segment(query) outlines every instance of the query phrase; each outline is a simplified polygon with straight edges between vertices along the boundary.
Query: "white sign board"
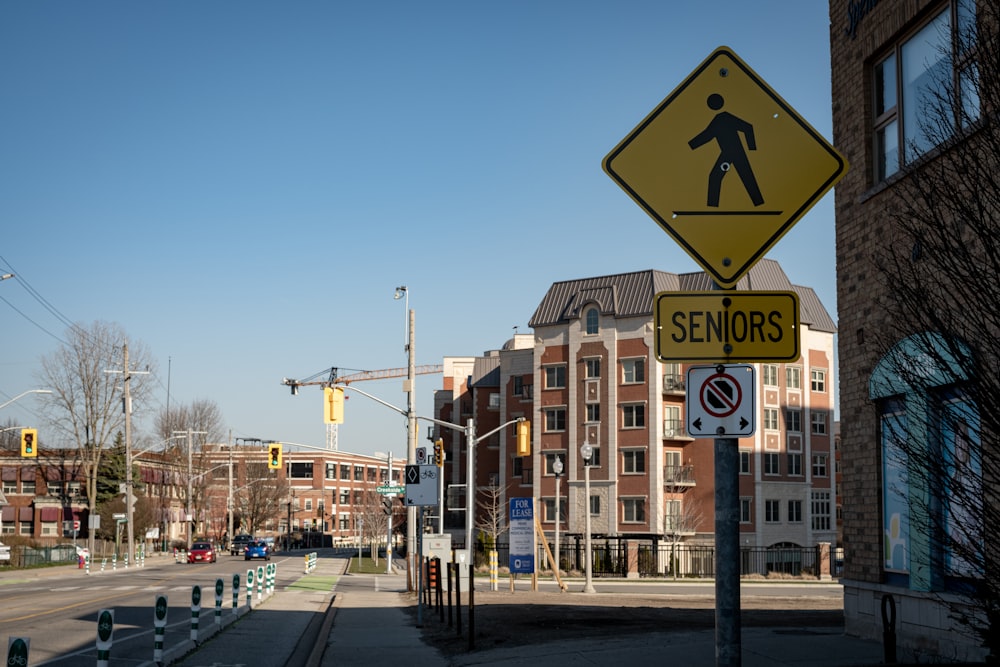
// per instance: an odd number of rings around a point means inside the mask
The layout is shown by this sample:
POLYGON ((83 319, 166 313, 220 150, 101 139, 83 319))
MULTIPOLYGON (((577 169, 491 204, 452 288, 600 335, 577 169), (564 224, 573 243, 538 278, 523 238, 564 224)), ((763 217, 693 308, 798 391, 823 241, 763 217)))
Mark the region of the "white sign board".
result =
POLYGON ((405 465, 404 479, 406 488, 406 506, 438 506, 439 475, 442 470, 435 465, 405 465))
POLYGON ((686 423, 688 434, 693 437, 710 437, 714 438, 749 437, 755 433, 756 421, 756 387, 754 367, 748 364, 731 365, 691 366, 687 371, 686 394, 686 423))

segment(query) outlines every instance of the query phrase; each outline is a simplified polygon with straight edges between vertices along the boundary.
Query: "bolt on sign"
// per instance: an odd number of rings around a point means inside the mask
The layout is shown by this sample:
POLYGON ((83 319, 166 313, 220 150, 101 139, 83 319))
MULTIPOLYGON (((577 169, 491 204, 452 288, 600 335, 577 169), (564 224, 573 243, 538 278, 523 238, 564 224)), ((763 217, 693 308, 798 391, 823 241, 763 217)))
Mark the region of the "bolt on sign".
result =
POLYGON ((796 293, 779 291, 738 291, 716 290, 703 292, 660 292, 654 297, 655 353, 660 362, 745 362, 750 363, 795 361, 800 357, 799 301, 796 293))
POLYGON ((762 79, 729 48, 720 46, 604 158, 603 170, 679 244, 722 287, 732 287, 847 172, 847 161, 762 79))

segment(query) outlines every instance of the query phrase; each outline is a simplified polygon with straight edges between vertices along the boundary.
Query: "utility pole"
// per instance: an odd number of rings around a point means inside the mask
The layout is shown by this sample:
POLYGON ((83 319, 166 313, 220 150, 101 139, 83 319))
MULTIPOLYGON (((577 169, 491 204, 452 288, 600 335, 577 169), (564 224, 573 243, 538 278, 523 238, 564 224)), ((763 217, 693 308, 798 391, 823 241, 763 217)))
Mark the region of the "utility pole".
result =
POLYGON ((129 366, 128 346, 126 342, 123 346, 124 399, 125 446, 126 452, 126 492, 125 496, 127 528, 127 550, 126 564, 132 559, 136 559, 134 544, 134 512, 133 508, 134 498, 131 441, 131 407, 130 384, 131 376, 129 366))

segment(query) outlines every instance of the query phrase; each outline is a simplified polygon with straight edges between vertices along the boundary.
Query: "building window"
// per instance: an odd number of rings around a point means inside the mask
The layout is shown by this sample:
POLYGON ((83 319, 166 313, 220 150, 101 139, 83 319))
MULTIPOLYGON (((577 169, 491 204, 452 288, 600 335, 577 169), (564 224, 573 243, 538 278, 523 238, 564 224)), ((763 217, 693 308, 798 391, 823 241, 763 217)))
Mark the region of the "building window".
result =
POLYGON ((623 521, 627 523, 634 523, 645 522, 645 499, 641 498, 626 498, 622 500, 624 513, 623 521))
POLYGON ((831 495, 829 491, 811 491, 811 502, 812 530, 831 530, 830 500, 831 495))
POLYGON ((825 454, 814 454, 812 457, 812 477, 827 477, 828 473, 828 456, 825 454))
POLYGON ((510 460, 512 461, 511 470, 511 474, 512 478, 520 478, 523 474, 523 457, 514 457, 510 460))
POLYGON ((778 366, 773 364, 764 364, 762 367, 763 385, 765 386, 778 387, 778 366))
POLYGON ((802 455, 798 453, 790 453, 787 455, 788 475, 791 476, 802 476, 802 455))
POLYGON ((339 504, 345 505, 350 504, 350 489, 341 489, 339 492, 339 504))
POLYGON ((665 503, 665 531, 669 533, 676 533, 685 529, 681 508, 681 500, 667 500, 665 503))
POLYGON ((623 378, 623 384, 632 384, 643 383, 645 380, 645 359, 638 358, 636 359, 630 359, 622 360, 623 378))
POLYGON ((378 472, 377 468, 369 467, 367 469, 367 482, 376 482, 377 480, 378 472))
POLYGON ((797 366, 786 366, 786 389, 801 389, 801 368, 797 366))
POLYGON ((740 523, 747 524, 752 523, 752 497, 740 497, 740 523))
POLYGON ((313 479, 313 462, 291 462, 289 465, 290 477, 294 479, 313 479))
POLYGON ((739 450, 740 464, 740 474, 747 475, 751 474, 751 468, 752 452, 749 450, 739 450))
POLYGON ((601 467, 601 456, 600 451, 601 451, 599 446, 594 445, 592 448, 592 454, 589 467, 601 467))
POLYGON ((811 369, 811 390, 814 392, 819 392, 826 393, 826 369, 811 369))
POLYGON ((623 456, 623 473, 628 474, 645 474, 645 450, 626 450, 622 452, 623 456))
POLYGON ((54 496, 58 497, 62 496, 63 490, 61 481, 48 481, 46 487, 47 485, 47 495, 54 496))
POLYGON ((764 408, 764 428, 767 430, 779 430, 778 419, 779 411, 775 408, 764 408))
MULTIPOLYGON (((554 523, 556 515, 555 498, 547 498, 543 500, 543 507, 544 515, 542 521, 549 523, 554 523)), ((565 523, 567 518, 567 499, 561 496, 559 509, 560 519, 560 523, 565 523)))
POLYGON ((588 379, 596 379, 601 377, 601 358, 589 358, 584 360, 585 364, 585 377, 588 379))
POLYGON ((29 495, 31 496, 35 495, 35 480, 31 479, 21 479, 21 493, 25 495, 29 495))
POLYGON ((789 500, 787 505, 788 511, 788 517, 787 519, 789 523, 802 523, 802 500, 789 500))
POLYGON ((768 499, 764 501, 765 505, 765 523, 776 523, 780 522, 780 501, 768 499))
POLYGON ((980 101, 978 95, 978 68, 972 47, 975 41, 975 0, 951 0, 945 9, 934 16, 922 27, 876 63, 873 71, 875 168, 874 173, 876 182, 881 182, 934 146, 949 138, 956 128, 967 126, 980 117, 980 101))
POLYGON ((785 414, 785 418, 786 430, 792 432, 801 432, 801 410, 797 409, 786 409, 785 414))
POLYGON ((591 423, 600 421, 600 409, 601 405, 598 403, 591 404, 586 404, 586 422, 591 423))
POLYGON ((827 413, 824 411, 813 411, 811 414, 811 433, 817 435, 825 435, 827 432, 827 413))
POLYGON ((58 522, 41 522, 41 536, 55 536, 59 535, 58 522))
POLYGON ((622 422, 623 428, 641 428, 645 427, 645 405, 641 404, 628 404, 622 406, 623 416, 622 422))
POLYGON ((680 406, 676 405, 663 405, 664 425, 664 437, 670 437, 683 436, 685 431, 685 426, 681 417, 680 406))
POLYGON ((340 464, 340 479, 342 480, 349 481, 351 478, 351 466, 348 464, 340 464))
POLYGON ((304 510, 309 511, 313 510, 313 506, 312 499, 308 498, 304 500, 304 510))
POLYGON ((364 467, 357 464, 354 468, 354 481, 364 481, 364 467))
POLYGON ((350 530, 350 514, 343 513, 338 516, 338 525, 340 531, 345 532, 350 530))
POLYGON ((557 407, 555 408, 547 408, 544 410, 545 418, 545 432, 561 432, 566 430, 566 411, 565 407, 557 407))
POLYGON ((545 389, 558 389, 566 387, 566 365, 557 365, 555 366, 548 366, 544 367, 545 383, 545 389))
POLYGON ((586 318, 586 334, 593 335, 598 333, 599 325, 599 313, 597 308, 589 308, 586 312, 585 316, 586 318))
POLYGON ((777 453, 764 453, 763 457, 764 459, 764 475, 780 475, 780 455, 777 453))
POLYGON ((336 480, 337 464, 335 463, 325 463, 325 479, 332 480, 336 480))
POLYGON ((523 389, 524 385, 523 380, 523 376, 512 376, 512 392, 514 396, 519 397, 523 396, 523 389))
POLYGON ((589 500, 590 512, 592 516, 600 516, 601 512, 601 504, 599 495, 591 495, 589 500))
POLYGON ((500 396, 499 392, 494 392, 489 394, 488 405, 488 409, 493 410, 498 410, 500 407, 500 396))
POLYGON ((2 484, 2 493, 6 495, 16 493, 16 480, 4 480, 2 484))

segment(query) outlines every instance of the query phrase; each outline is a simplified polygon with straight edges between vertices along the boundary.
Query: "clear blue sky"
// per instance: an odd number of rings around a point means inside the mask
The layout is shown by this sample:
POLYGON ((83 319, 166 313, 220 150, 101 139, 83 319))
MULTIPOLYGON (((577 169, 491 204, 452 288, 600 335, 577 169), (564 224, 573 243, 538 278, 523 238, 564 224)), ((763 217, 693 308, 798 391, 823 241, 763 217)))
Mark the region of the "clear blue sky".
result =
MULTIPOLYGON (((601 169, 602 158, 718 45, 730 46, 824 136, 831 138, 828 3, 797 0, 506 2, 55 2, 0 2, 0 272, 14 271, 50 305, 48 309, 15 280, 0 282, 0 402, 38 385, 39 358, 56 350, 69 322, 116 321, 159 360, 157 406, 167 403, 168 367, 172 404, 208 399, 217 402, 233 435, 322 445, 325 437, 319 388, 306 388, 294 399, 280 381, 328 369, 404 368, 404 302, 392 300, 395 286, 407 284, 416 318, 417 364, 499 348, 518 326, 522 333, 545 291, 556 281, 652 268, 681 273, 699 268, 601 169)), ((836 319, 833 196, 828 194, 770 253, 796 284, 812 286, 836 319)), ((347 423, 339 428, 341 450, 405 454, 405 419, 357 395, 347 403, 347 423)), ((358 385, 392 403, 406 406, 401 380, 358 385)), ((418 413, 429 416, 440 375, 418 378, 418 413)), ((5 407, 0 419, 31 420, 36 396, 5 407)))

